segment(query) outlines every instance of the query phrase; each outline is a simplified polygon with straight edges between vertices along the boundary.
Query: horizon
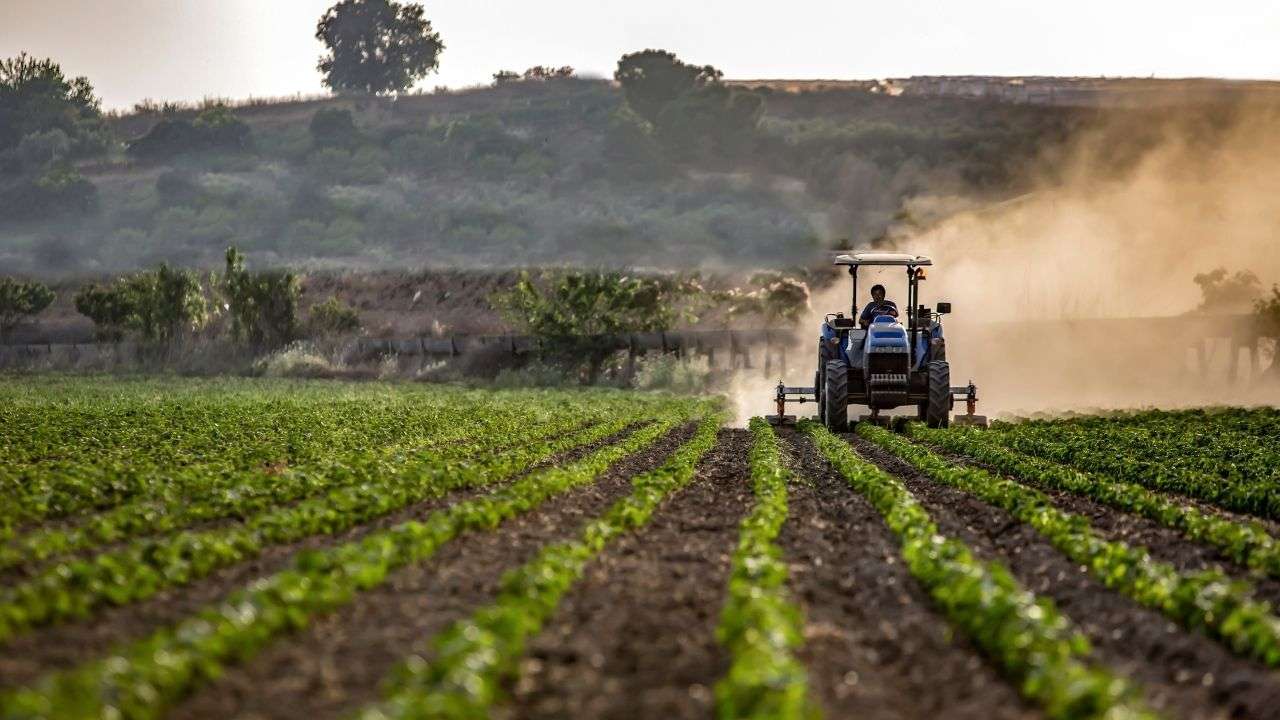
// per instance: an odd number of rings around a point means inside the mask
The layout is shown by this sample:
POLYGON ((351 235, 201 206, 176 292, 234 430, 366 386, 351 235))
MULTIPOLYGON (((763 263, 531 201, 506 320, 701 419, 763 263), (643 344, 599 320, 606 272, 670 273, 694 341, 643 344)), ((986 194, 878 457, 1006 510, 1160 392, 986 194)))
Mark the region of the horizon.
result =
MULTIPOLYGON (((521 71, 533 65, 572 65, 582 77, 610 78, 618 56, 649 47, 668 49, 689 62, 714 65, 734 80, 852 81, 921 76, 1054 77, 1122 79, 1280 81, 1280 55, 1269 51, 1280 30, 1280 7, 1259 8, 1241 0, 1224 2, 1205 18, 1191 2, 1110 4, 1093 1, 1073 5, 1068 12, 1029 17, 1011 0, 982 0, 959 8, 931 2, 915 2, 894 8, 803 2, 791 12, 768 14, 764 2, 711 2, 689 8, 668 0, 644 8, 563 0, 551 8, 513 3, 426 2, 426 14, 446 44, 439 70, 415 85, 416 90, 469 88, 488 84, 499 69, 521 71), (769 18, 773 52, 760 52, 762 18, 769 18)), ((69 75, 89 77, 107 110, 127 110, 143 100, 196 102, 208 98, 281 98, 326 94, 314 65, 323 48, 313 37, 316 20, 335 0, 300 0, 272 5, 243 0, 175 5, 160 0, 106 0, 87 7, 75 0, 5 0, 7 21, 0 29, 0 57, 24 52, 58 61, 69 75)))

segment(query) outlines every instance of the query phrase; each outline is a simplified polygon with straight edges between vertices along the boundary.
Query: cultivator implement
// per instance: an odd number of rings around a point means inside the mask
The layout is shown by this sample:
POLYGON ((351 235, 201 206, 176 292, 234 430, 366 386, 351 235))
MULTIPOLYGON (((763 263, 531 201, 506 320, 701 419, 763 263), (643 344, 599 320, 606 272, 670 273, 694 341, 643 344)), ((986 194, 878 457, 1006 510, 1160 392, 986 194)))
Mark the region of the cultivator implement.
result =
MULTIPOLYGON (((814 386, 787 386, 780 380, 776 387, 774 399, 777 414, 765 415, 766 422, 775 426, 796 424, 797 416, 786 412, 787 403, 799 404, 820 402, 814 386)), ((988 428, 988 420, 986 416, 976 414, 978 398, 976 385, 972 381, 965 386, 951 387, 950 392, 952 408, 957 400, 965 402, 965 413, 952 416, 950 423, 955 426, 988 428)), ((860 421, 882 424, 888 424, 888 417, 879 414, 879 408, 872 408, 869 414, 861 417, 860 421)))

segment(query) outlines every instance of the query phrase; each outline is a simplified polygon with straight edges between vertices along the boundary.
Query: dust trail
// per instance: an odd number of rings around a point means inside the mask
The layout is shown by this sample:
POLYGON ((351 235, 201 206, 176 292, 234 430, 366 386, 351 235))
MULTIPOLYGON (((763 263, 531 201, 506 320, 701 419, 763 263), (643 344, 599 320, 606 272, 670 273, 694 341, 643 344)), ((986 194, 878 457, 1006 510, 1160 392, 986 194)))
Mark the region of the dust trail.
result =
MULTIPOLYGON (((1034 179, 1032 192, 1010 201, 959 211, 928 227, 897 227, 885 248, 930 255, 936 263, 921 291, 924 304, 951 300, 956 313, 946 321, 954 385, 972 378, 980 384, 987 413, 1118 407, 1280 402, 1280 383, 1262 383, 1241 354, 1238 383, 1227 382, 1231 350, 1222 342, 1207 345, 1208 375, 1194 372, 1196 356, 1167 324, 1097 320, 1178 316, 1194 312, 1202 297, 1193 276, 1220 267, 1252 270, 1267 287, 1280 280, 1280 107, 1249 101, 1175 111, 1117 114, 1078 134, 1070 146, 1048 153, 1027 174, 1034 179)), ((850 309, 847 278, 813 299, 814 315, 800 324, 801 338, 815 337, 821 312, 850 309)), ((796 347, 805 368, 790 374, 790 382, 810 384, 813 349, 807 341, 796 347)), ((890 296, 905 301, 905 285, 897 269, 887 275, 890 296)), ((924 196, 913 201, 920 205, 956 205, 963 200, 924 196)), ((1269 352, 1266 341, 1258 359, 1266 368, 1269 352)), ((858 292, 864 296, 870 285, 863 276, 858 292)), ((1240 308, 1210 308, 1227 314, 1240 308)))

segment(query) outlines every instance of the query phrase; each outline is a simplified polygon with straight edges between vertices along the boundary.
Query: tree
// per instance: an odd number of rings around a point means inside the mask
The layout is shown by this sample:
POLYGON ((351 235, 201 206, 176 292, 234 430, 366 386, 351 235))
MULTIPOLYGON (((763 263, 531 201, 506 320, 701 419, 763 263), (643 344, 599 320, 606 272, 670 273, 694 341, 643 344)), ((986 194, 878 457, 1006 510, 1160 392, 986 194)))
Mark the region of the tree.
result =
POLYGON ((318 68, 324 75, 324 84, 336 92, 350 91, 377 94, 405 91, 437 67, 439 55, 445 48, 438 33, 434 32, 420 4, 394 2, 390 0, 343 0, 327 10, 318 23, 315 37, 324 43, 329 52, 319 60, 318 68))
POLYGON ((57 129, 65 133, 72 143, 72 153, 81 156, 103 151, 105 134, 99 101, 86 77, 67 78, 59 65, 50 59, 37 59, 21 52, 16 58, 0 59, 0 152, 14 148, 28 135, 57 129))
POLYGON ((680 284, 665 278, 644 278, 615 271, 605 272, 562 271, 545 273, 536 281, 524 272, 512 289, 495 294, 491 301, 508 322, 541 339, 545 350, 568 359, 588 362, 588 382, 594 382, 604 361, 614 350, 593 336, 631 332, 651 332, 669 329, 679 315, 675 304, 684 290, 680 284))
POLYGON ((1194 282, 1200 287, 1202 294, 1202 302, 1199 309, 1206 312, 1221 313, 1246 312, 1261 294, 1261 284, 1259 278, 1250 270, 1241 270, 1229 275, 1225 268, 1218 268, 1209 272, 1194 275, 1194 282))
POLYGON ((680 61, 674 54, 663 50, 647 49, 643 51, 622 56, 618 63, 614 78, 621 86, 627 102, 634 112, 649 122, 657 125, 659 116, 668 105, 685 94, 720 80, 723 73, 712 66, 693 66, 680 61))
POLYGON ((238 340, 246 341, 258 349, 277 347, 293 340, 297 330, 297 302, 300 291, 299 281, 293 273, 285 271, 248 272, 244 265, 244 256, 234 247, 229 247, 226 253, 226 268, 222 284, 232 322, 233 336, 238 340))
POLYGON ((125 330, 137 330, 146 341, 167 344, 182 336, 182 332, 198 330, 208 320, 208 308, 199 279, 194 272, 161 264, 156 270, 144 272, 120 279, 108 286, 88 285, 76 294, 75 303, 77 310, 95 322, 97 337, 106 340, 119 340, 125 330))
POLYGON ((42 283, 36 282, 25 282, 4 276, 0 281, 0 337, 5 337, 23 320, 40 312, 49 306, 55 298, 55 293, 42 283))

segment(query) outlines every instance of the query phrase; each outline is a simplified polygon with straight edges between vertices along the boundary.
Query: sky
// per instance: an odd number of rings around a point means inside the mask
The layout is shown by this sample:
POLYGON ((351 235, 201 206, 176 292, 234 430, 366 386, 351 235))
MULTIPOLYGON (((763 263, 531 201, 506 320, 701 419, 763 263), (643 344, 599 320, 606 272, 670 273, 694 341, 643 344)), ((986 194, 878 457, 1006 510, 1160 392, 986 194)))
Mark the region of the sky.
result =
MULTIPOLYGON (((716 65, 729 78, 865 79, 930 74, 1136 76, 1280 79, 1280 4, 1269 0, 1073 0, 898 0, 881 2, 794 0, 784 3, 761 0, 541 0, 444 0, 425 3, 426 13, 446 45, 438 72, 421 81, 420 88, 484 84, 500 69, 520 70, 533 65, 572 65, 582 74, 610 76, 620 54, 651 46, 670 50, 689 62, 716 65)), ((88 75, 108 109, 126 109, 139 100, 198 100, 205 97, 270 97, 323 92, 315 64, 323 49, 313 35, 317 19, 334 0, 0 0, 0 58, 24 51, 58 60, 69 75, 88 75)))

